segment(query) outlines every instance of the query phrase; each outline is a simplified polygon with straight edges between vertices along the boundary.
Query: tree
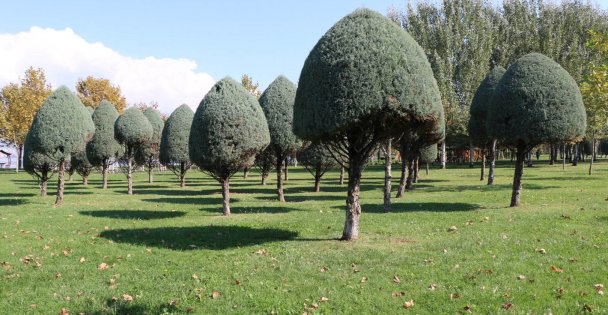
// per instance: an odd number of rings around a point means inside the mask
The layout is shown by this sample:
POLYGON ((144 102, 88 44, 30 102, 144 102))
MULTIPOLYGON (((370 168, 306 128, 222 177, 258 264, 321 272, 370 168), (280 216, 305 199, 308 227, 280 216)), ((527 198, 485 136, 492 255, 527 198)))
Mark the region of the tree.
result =
POLYGON ((337 162, 333 158, 324 145, 319 143, 314 143, 297 152, 297 159, 309 172, 315 178, 314 192, 320 192, 320 182, 323 175, 331 168, 337 166, 337 162))
POLYGON ((277 164, 276 157, 274 150, 270 147, 268 147, 256 155, 254 162, 254 166, 256 166, 261 174, 262 180, 261 184, 266 185, 268 177, 272 169, 277 164))
POLYGON ((262 110, 255 97, 249 93, 244 87, 227 76, 215 84, 202 100, 195 112, 190 132, 189 143, 189 150, 190 160, 202 170, 221 183, 223 200, 223 215, 230 215, 230 205, 229 180, 235 172, 251 166, 257 153, 266 148, 270 142, 270 137, 267 123, 262 110))
POLYGON ((276 162, 275 167, 277 174, 277 193, 279 201, 285 202, 283 190, 283 181, 282 174, 283 164, 289 154, 293 153, 302 146, 301 142, 295 135, 292 130, 293 114, 293 107, 296 89, 295 85, 285 77, 281 75, 274 80, 262 94, 259 100, 260 105, 264 112, 268 125, 271 140, 269 146, 273 151, 276 157, 276 162))
POLYGON ((25 75, 19 84, 12 83, 2 88, 0 96, 0 139, 1 139, 15 146, 17 150, 17 173, 22 166, 22 156, 25 140, 34 117, 36 113, 52 92, 51 85, 46 83, 46 77, 44 72, 41 68, 35 69, 31 67, 26 70, 25 75))
POLYGON ((506 71, 496 87, 488 109, 487 127, 489 136, 497 139, 502 144, 516 149, 516 163, 511 202, 511 207, 520 205, 521 185, 525 156, 534 147, 542 143, 548 143, 562 141, 572 142, 580 140, 584 134, 586 126, 586 117, 581 95, 577 85, 573 78, 558 64, 546 56, 536 53, 531 53, 520 58, 506 71))
POLYGON ((183 104, 173 111, 167 120, 163 129, 160 144, 160 149, 159 158, 160 162, 172 171, 178 178, 180 183, 180 187, 185 187, 186 184, 185 179, 186 173, 190 168, 192 164, 189 155, 189 137, 194 113, 187 104, 183 104))
POLYGON ((101 168, 102 178, 102 188, 107 189, 108 169, 111 164, 122 155, 122 147, 114 137, 115 132, 114 127, 119 114, 114 105, 104 99, 93 113, 92 118, 95 125, 95 132, 92 139, 87 143, 86 150, 87 157, 92 166, 101 168))
MULTIPOLYGON (((341 240, 354 240, 358 238, 361 209, 359 201, 361 173, 369 157, 380 142, 399 135, 408 126, 422 133, 432 132, 437 128, 443 115, 439 91, 430 66, 422 49, 410 35, 394 23, 376 12, 361 8, 341 19, 321 38, 308 55, 301 72, 294 105, 294 133, 301 138, 310 141, 322 141, 330 146, 332 154, 348 156, 348 166, 349 178, 344 229, 341 240)), ((442 135, 436 135, 436 142, 442 135)))
POLYGON ((91 116, 77 97, 67 87, 63 86, 54 91, 44 102, 43 105, 36 114, 33 121, 30 129, 32 150, 39 152, 48 156, 58 164, 58 183, 57 196, 55 205, 60 205, 63 201, 64 189, 64 175, 66 163, 70 160, 71 155, 84 150, 86 143, 93 135, 95 128, 91 116))
POLYGON ((159 112, 153 108, 148 108, 142 113, 148 120, 152 127, 153 132, 150 139, 138 147, 135 153, 135 160, 138 165, 143 165, 147 168, 148 174, 148 182, 152 184, 153 180, 152 169, 156 167, 159 160, 159 154, 161 138, 164 125, 164 122, 159 112))
POLYGON ((82 178, 84 185, 88 185, 88 177, 93 169, 93 165, 89 161, 86 154, 85 150, 72 154, 70 162, 70 167, 74 169, 76 173, 78 173, 82 178))
POLYGON ((437 159, 438 152, 437 148, 437 144, 433 144, 428 146, 421 149, 420 152, 419 161, 426 164, 426 173, 428 176, 429 168, 429 164, 435 162, 437 159))
POLYGON ((132 185, 133 161, 135 153, 139 148, 141 146, 150 141, 153 135, 153 128, 149 121, 143 113, 133 106, 127 109, 116 119, 114 127, 114 136, 117 142, 123 146, 124 155, 123 158, 123 162, 126 166, 125 172, 127 177, 128 185, 128 194, 133 195, 132 185))
POLYGON ((482 148, 482 163, 480 180, 484 180, 484 176, 486 160, 486 153, 485 149, 489 147, 490 163, 490 167, 487 184, 492 186, 494 177, 495 159, 496 140, 489 137, 487 130, 487 114, 490 102, 496 86, 506 71, 502 66, 496 66, 488 74, 479 86, 472 100, 470 108, 470 116, 468 124, 468 133, 474 144, 482 148))
POLYGON ((116 107, 117 111, 121 113, 124 111, 127 105, 125 97, 122 94, 120 87, 117 85, 113 85, 108 79, 100 78, 96 78, 92 76, 89 76, 85 79, 79 79, 76 85, 77 95, 85 106, 90 107, 94 109, 98 107, 103 100, 106 100, 116 107))
POLYGON ((47 194, 48 181, 52 178, 57 166, 56 161, 52 159, 47 155, 36 150, 32 141, 31 131, 30 133, 29 131, 24 144, 23 165, 24 170, 34 177, 38 182, 40 189, 40 196, 46 196, 47 194))
POLYGON ((259 99, 262 93, 259 89, 259 83, 257 82, 254 83, 252 77, 244 73, 241 79, 241 85, 250 93, 256 97, 256 99, 259 99))

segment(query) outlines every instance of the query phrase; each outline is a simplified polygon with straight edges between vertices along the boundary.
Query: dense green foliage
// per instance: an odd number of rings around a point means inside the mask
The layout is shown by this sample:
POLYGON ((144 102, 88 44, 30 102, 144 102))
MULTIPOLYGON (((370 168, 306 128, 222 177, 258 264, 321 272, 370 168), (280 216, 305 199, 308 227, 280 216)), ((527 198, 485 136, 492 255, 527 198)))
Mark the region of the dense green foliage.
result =
POLYGON ((77 173, 84 178, 89 176, 93 168, 93 166, 88 159, 86 153, 83 151, 82 151, 72 154, 70 161, 70 168, 73 168, 75 171, 77 173))
POLYGON ((490 139, 487 135, 486 118, 487 120, 487 111, 496 86, 506 71, 502 66, 495 66, 490 72, 483 81, 482 81, 474 95, 470 108, 470 116, 468 124, 468 133, 470 138, 477 144, 485 145, 490 139))
POLYGON ((63 86, 53 92, 36 114, 30 129, 30 141, 28 141, 33 150, 41 153, 58 162, 69 160, 71 154, 80 151, 84 150, 86 141, 90 139, 95 129, 91 116, 75 94, 70 91, 67 87, 63 86))
POLYGON ((314 140, 331 137, 341 132, 349 131, 359 125, 374 125, 379 129, 387 129, 384 133, 393 133, 405 125, 417 124, 428 130, 433 130, 438 125, 443 109, 441 105, 439 91, 430 66, 422 49, 411 36, 397 25, 376 12, 365 9, 359 9, 336 23, 318 42, 307 57, 300 76, 294 108, 294 133, 307 140, 314 140))
POLYGON ((262 181, 264 185, 266 183, 266 179, 272 170, 275 166, 277 162, 276 154, 273 149, 269 146, 256 155, 254 162, 254 165, 258 170, 262 176, 262 181))
POLYGON ((57 161, 53 159, 47 155, 36 150, 35 149, 34 145, 31 144, 31 136, 29 132, 25 139, 24 147, 23 160, 23 166, 24 170, 38 180, 41 185, 49 180, 55 169, 57 165, 57 161))
POLYGON ((314 171, 318 166, 325 170, 337 166, 337 162, 332 157, 327 148, 321 144, 314 143, 307 146, 303 149, 297 152, 297 157, 298 163, 302 164, 310 172, 314 175, 314 171))
POLYGON ((149 141, 153 135, 153 128, 149 121, 143 113, 133 106, 127 109, 116 119, 114 127, 114 137, 118 142, 126 147, 133 147, 141 145, 149 141))
POLYGON ((160 144, 160 162, 166 165, 172 164, 173 163, 190 162, 189 153, 189 146, 188 146, 190 131, 194 114, 188 105, 184 104, 174 110, 172 114, 168 118, 163 129, 160 144))
POLYGON ((487 123, 489 136, 499 139, 501 144, 515 147, 522 145, 529 148, 541 143, 578 140, 585 134, 586 122, 586 116, 578 86, 569 74, 558 64, 544 55, 536 53, 532 53, 522 57, 510 66, 497 85, 488 110, 488 118, 487 123))
POLYGON ((138 148, 135 155, 135 162, 140 165, 145 165, 150 168, 157 162, 160 148, 160 145, 164 123, 160 114, 157 110, 151 107, 147 107, 143 112, 143 115, 147 118, 152 128, 152 135, 148 141, 147 141, 138 148))
POLYGON ((436 161, 438 155, 437 144, 432 144, 421 149, 419 155, 419 161, 422 163, 432 163, 436 161))
POLYGON ((92 139, 87 143, 86 148, 87 157, 90 163, 95 166, 100 166, 112 159, 119 157, 121 154, 121 147, 114 137, 114 129, 115 123, 119 115, 114 105, 104 100, 95 110, 92 115, 92 118, 95 125, 95 132, 92 139))
POLYGON ((192 162, 216 178, 229 178, 237 171, 252 165, 256 154, 269 144, 270 138, 267 123, 262 110, 255 97, 248 92, 239 84, 232 79, 227 77, 217 82, 205 96, 195 112, 189 136, 189 146, 190 158, 192 162))
POLYGON ((275 79, 261 95, 259 102, 264 112, 268 125, 271 141, 269 145, 272 149, 283 154, 282 152, 293 152, 303 145, 300 140, 294 135, 292 126, 293 120, 293 108, 296 90, 296 86, 285 77, 281 75, 275 79))

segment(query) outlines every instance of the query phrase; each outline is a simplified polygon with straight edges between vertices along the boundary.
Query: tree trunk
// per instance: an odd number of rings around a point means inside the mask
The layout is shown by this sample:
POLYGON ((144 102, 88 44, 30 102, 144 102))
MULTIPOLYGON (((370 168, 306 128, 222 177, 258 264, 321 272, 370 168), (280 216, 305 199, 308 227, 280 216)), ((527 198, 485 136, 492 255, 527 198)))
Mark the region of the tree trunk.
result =
POLYGON ((429 164, 427 161, 426 166, 426 175, 430 174, 429 173, 429 164))
POLYGON ((58 175, 57 194, 55 203, 55 207, 63 203, 64 197, 64 187, 65 161, 63 160, 59 163, 58 168, 58 175))
POLYGON ((83 185, 86 186, 88 185, 88 176, 84 176, 82 177, 83 185))
POLYGON ((229 183, 229 179, 221 179, 222 192, 223 202, 223 212, 224 216, 228 216, 231 214, 230 207, 230 202, 229 183))
POLYGON ((527 166, 529 167, 533 167, 532 148, 528 153, 527 156, 527 166))
POLYGON ((440 163, 440 167, 441 169, 445 169, 446 167, 446 157, 447 159, 446 152, 446 146, 445 142, 442 142, 441 147, 440 163))
POLYGON ((153 163, 149 162, 148 165, 148 183, 153 183, 153 173, 152 175, 153 167, 153 163))
POLYGON ((392 157, 391 155, 392 139, 388 139, 384 145, 385 165, 384 191, 384 212, 389 212, 391 205, 391 191, 392 169, 392 157))
POLYGON ((512 195, 510 207, 516 207, 521 205, 520 200, 522 188, 522 179, 525 160, 526 153, 521 145, 517 150, 516 157, 515 173, 514 174, 512 195))
POLYGON ((107 161, 103 161, 105 162, 102 162, 102 189, 107 189, 108 177, 108 165, 107 161))
POLYGON ((243 169, 243 178, 246 179, 247 179, 249 174, 250 169, 251 168, 247 167, 243 169))
POLYGON ((289 159, 285 158, 284 173, 284 180, 287 181, 288 181, 288 160, 289 159))
POLYGON ((262 179, 261 184, 265 186, 266 184, 267 186, 267 182, 268 174, 262 174, 262 179))
POLYGON ((480 181, 483 181, 485 176, 486 160, 486 155, 484 151, 482 149, 482 157, 481 166, 480 181))
POLYGON ((18 173, 19 171, 22 167, 22 158, 23 150, 23 146, 22 144, 17 146, 17 161, 16 172, 18 173))
POLYGON ((72 182, 73 173, 68 172, 68 182, 72 182))
POLYGON ((595 157, 595 135, 593 135, 591 145, 591 149, 592 149, 590 161, 589 167, 589 171, 588 174, 591 175, 592 175, 592 169, 595 157))
POLYGON ((396 198, 401 198, 403 195, 405 191, 405 184, 407 173, 407 160, 402 154, 401 159, 401 172, 398 190, 396 196, 396 198))
POLYGON ((282 174, 283 164, 284 160, 279 158, 276 163, 277 181, 277 185, 276 183, 278 199, 281 202, 285 202, 284 194, 283 189, 283 178, 282 174))
POLYGON ((133 186, 132 175, 133 171, 132 160, 132 156, 130 153, 127 158, 128 159, 127 172, 128 191, 128 195, 132 195, 133 193, 133 186))
POLYGON ((414 161, 414 183, 418 183, 419 178, 420 180, 419 169, 419 158, 416 158, 414 161))
POLYGON ((47 196, 47 193, 48 179, 42 179, 40 185, 40 196, 47 196))
POLYGON ((473 168, 474 166, 474 146, 472 142, 473 141, 470 141, 469 150, 469 168, 473 168))
POLYGON ((565 170, 566 155, 565 148, 565 143, 562 143, 562 170, 565 170))
POLYGON ((320 192, 321 171, 321 167, 317 165, 315 175, 315 179, 314 192, 320 192))
POLYGON ((360 183, 363 163, 358 160, 360 159, 350 158, 349 168, 348 189, 346 204, 346 208, 345 223, 343 233, 341 239, 346 241, 357 240, 359 235, 359 221, 361 212, 361 208, 359 200, 360 190, 360 183))
POLYGON ((493 184, 495 168, 496 154, 496 147, 497 141, 498 140, 494 139, 490 147, 490 165, 487 185, 491 185, 493 184))
POLYGON ((572 160, 572 166, 576 166, 578 165, 579 153, 579 143, 575 143, 577 144, 573 145, 573 151, 574 149, 572 160))
POLYGON ((549 165, 554 165, 554 155, 555 151, 554 144, 551 144, 550 146, 549 161, 549 165))
POLYGON ((344 172, 345 174, 344 167, 342 166, 340 166, 339 184, 339 185, 343 185, 344 183, 344 172))
POLYGON ((182 188, 186 186, 185 178, 186 174, 186 167, 185 162, 180 162, 180 178, 179 176, 180 182, 180 187, 182 188))
POLYGON ((413 166, 413 160, 409 159, 408 160, 407 164, 408 170, 408 175, 406 181, 405 189, 410 190, 412 189, 413 185, 413 179, 414 175, 413 166))

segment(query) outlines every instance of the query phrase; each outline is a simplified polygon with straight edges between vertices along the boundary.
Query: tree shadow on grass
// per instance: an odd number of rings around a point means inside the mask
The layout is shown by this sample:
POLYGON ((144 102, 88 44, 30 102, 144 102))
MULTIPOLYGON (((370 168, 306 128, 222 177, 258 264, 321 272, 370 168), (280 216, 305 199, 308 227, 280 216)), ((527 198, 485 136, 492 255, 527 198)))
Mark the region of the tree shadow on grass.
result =
POLYGON ((172 218, 184 216, 187 212, 177 211, 161 211, 139 210, 97 210, 93 211, 79 211, 80 214, 95 217, 101 217, 117 219, 145 220, 162 219, 172 218))
POLYGON ((15 198, 28 197, 32 197, 36 195, 37 194, 31 193, 0 193, 0 198, 15 198))
MULTIPOLYGON (((388 213, 418 212, 459 212, 476 210, 480 208, 480 206, 476 204, 464 203, 457 203, 459 202, 452 203, 448 202, 444 203, 440 202, 426 202, 422 203, 418 202, 414 203, 409 202, 401 203, 392 202, 391 209, 388 213)), ((362 206, 362 213, 384 213, 384 204, 366 204, 362 206)), ((343 210, 345 206, 341 205, 342 206, 332 206, 332 208, 341 209, 343 210)))
POLYGON ((7 206, 16 206, 26 204, 29 202, 25 199, 0 199, 0 207, 7 206))
POLYGON ((254 228, 238 226, 200 226, 198 227, 174 227, 134 229, 124 229, 101 231, 100 236, 118 243, 126 243, 137 245, 171 249, 174 250, 195 250, 200 249, 221 250, 245 246, 259 245, 265 243, 271 242, 292 240, 298 236, 297 232, 286 230, 270 228, 254 228))
MULTIPOLYGON (((345 198, 344 196, 330 195, 325 195, 318 193, 312 193, 305 195, 295 195, 285 194, 285 199, 287 203, 292 202, 320 201, 329 201, 344 200, 345 198)), ((270 201, 276 201, 278 197, 274 196, 255 196, 254 198, 259 200, 270 201)))
MULTIPOLYGON (((301 209, 291 208, 293 207, 277 206, 237 206, 231 205, 231 214, 251 214, 266 213, 270 214, 275 213, 287 213, 293 211, 298 211, 301 209)), ((217 204, 217 207, 207 207, 200 210, 212 213, 222 214, 221 202, 217 204)))
MULTIPOLYGON (((168 203, 172 204, 193 205, 211 205, 216 204, 221 205, 222 203, 221 194, 216 197, 166 197, 152 198, 142 199, 142 201, 156 203, 168 203)), ((238 198, 231 197, 231 203, 238 202, 238 198)))
POLYGON ((124 301, 121 297, 120 299, 114 298, 108 298, 102 309, 94 310, 86 309, 76 313, 96 315, 102 315, 115 314, 119 315, 138 314, 178 314, 187 313, 185 306, 181 311, 179 306, 168 303, 154 306, 142 305, 135 302, 124 301))

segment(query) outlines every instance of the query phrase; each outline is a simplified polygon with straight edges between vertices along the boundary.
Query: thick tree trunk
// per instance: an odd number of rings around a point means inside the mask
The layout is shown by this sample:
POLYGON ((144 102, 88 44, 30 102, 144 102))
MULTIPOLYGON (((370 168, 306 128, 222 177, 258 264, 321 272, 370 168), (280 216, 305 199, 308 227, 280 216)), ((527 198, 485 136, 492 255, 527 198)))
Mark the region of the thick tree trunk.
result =
POLYGON ((23 167, 22 164, 23 146, 24 145, 18 145, 17 148, 17 161, 16 172, 18 173, 21 168, 23 167))
POLYGON ((316 167, 315 177, 314 192, 320 192, 321 171, 321 167, 319 166, 316 167))
POLYGON ((486 162, 486 156, 485 152, 482 151, 481 171, 480 176, 480 181, 483 181, 485 176, 486 162))
POLYGON ((243 178, 246 179, 248 178, 250 169, 251 168, 247 167, 243 169, 243 178))
POLYGON ((498 140, 494 139, 490 147, 490 165, 487 185, 492 185, 494 180, 495 165, 496 157, 496 147, 497 141, 498 140))
POLYGON ((472 168, 474 167, 474 146, 472 142, 473 141, 470 141, 469 150, 469 167, 472 168))
POLYGON ((180 187, 182 188, 186 186, 185 175, 186 177, 186 167, 185 162, 180 162, 180 174, 179 178, 180 182, 180 187))
POLYGON ((102 189, 107 189, 108 177, 108 163, 104 161, 103 163, 102 161, 102 172, 101 170, 102 176, 102 189))
POLYGON ((221 179, 222 192, 223 202, 223 214, 228 217, 231 213, 230 208, 230 202, 229 183, 229 179, 221 179))
POLYGON ((595 134, 592 138, 591 147, 592 150, 591 155, 589 167, 589 171, 588 174, 591 175, 592 175, 592 171, 593 165, 595 158, 595 134))
POLYGON ((284 180, 287 181, 288 181, 288 160, 289 159, 285 158, 284 165, 284 180))
POLYGON ((409 159, 408 160, 407 165, 408 171, 408 175, 406 180, 405 189, 410 190, 412 189, 413 185, 413 178, 415 174, 414 175, 413 166, 413 160, 409 159))
POLYGON ((339 184, 339 185, 343 185, 344 183, 344 172, 345 174, 344 167, 342 166, 340 166, 339 184))
POLYGON ((441 146, 440 163, 440 167, 441 169, 445 169, 446 167, 446 157, 447 159, 446 152, 446 146, 445 142, 442 142, 441 146))
POLYGON ((579 143, 575 143, 577 144, 573 145, 573 153, 572 162, 572 166, 576 166, 578 165, 579 153, 579 143))
POLYGON ((400 198, 404 195, 405 191, 405 185, 407 173, 407 160, 402 154, 401 159, 401 171, 399 184, 396 196, 396 198, 400 198))
POLYGON ((348 190, 346 204, 346 212, 344 229, 341 240, 349 241, 358 239, 359 233, 359 221, 361 212, 361 208, 359 200, 360 190, 360 183, 363 163, 356 159, 351 158, 349 162, 349 167, 348 190))
POLYGON ((42 179, 40 185, 40 196, 47 196, 47 193, 48 179, 42 179))
POLYGON ((284 159, 277 159, 276 165, 277 179, 277 183, 276 188, 277 186, 277 192, 278 200, 281 202, 285 202, 284 194, 283 189, 283 179, 282 172, 284 159))
POLYGON ((55 207, 63 203, 64 197, 64 184, 65 165, 65 161, 62 160, 59 164, 58 167, 58 175, 57 194, 55 203, 55 207))
POLYGON ((87 186, 88 184, 88 176, 83 176, 82 179, 83 183, 82 181, 83 185, 87 186))
POLYGON ((132 161, 132 157, 130 153, 127 158, 128 159, 127 172, 128 191, 128 195, 132 195, 133 193, 133 185, 132 176, 133 170, 132 161))
POLYGON ((522 188, 522 179, 525 160, 526 153, 523 147, 518 147, 516 158, 515 172, 514 175, 512 191, 512 195, 510 207, 516 207, 521 205, 520 200, 522 188))
POLYGON ((554 157, 555 151, 554 144, 551 144, 550 146, 549 161, 549 165, 554 165, 554 161, 555 161, 554 157))
POLYGON ((389 212, 391 207, 391 195, 392 165, 391 146, 392 148, 392 139, 388 139, 384 145, 385 165, 384 191, 384 212, 389 212))

